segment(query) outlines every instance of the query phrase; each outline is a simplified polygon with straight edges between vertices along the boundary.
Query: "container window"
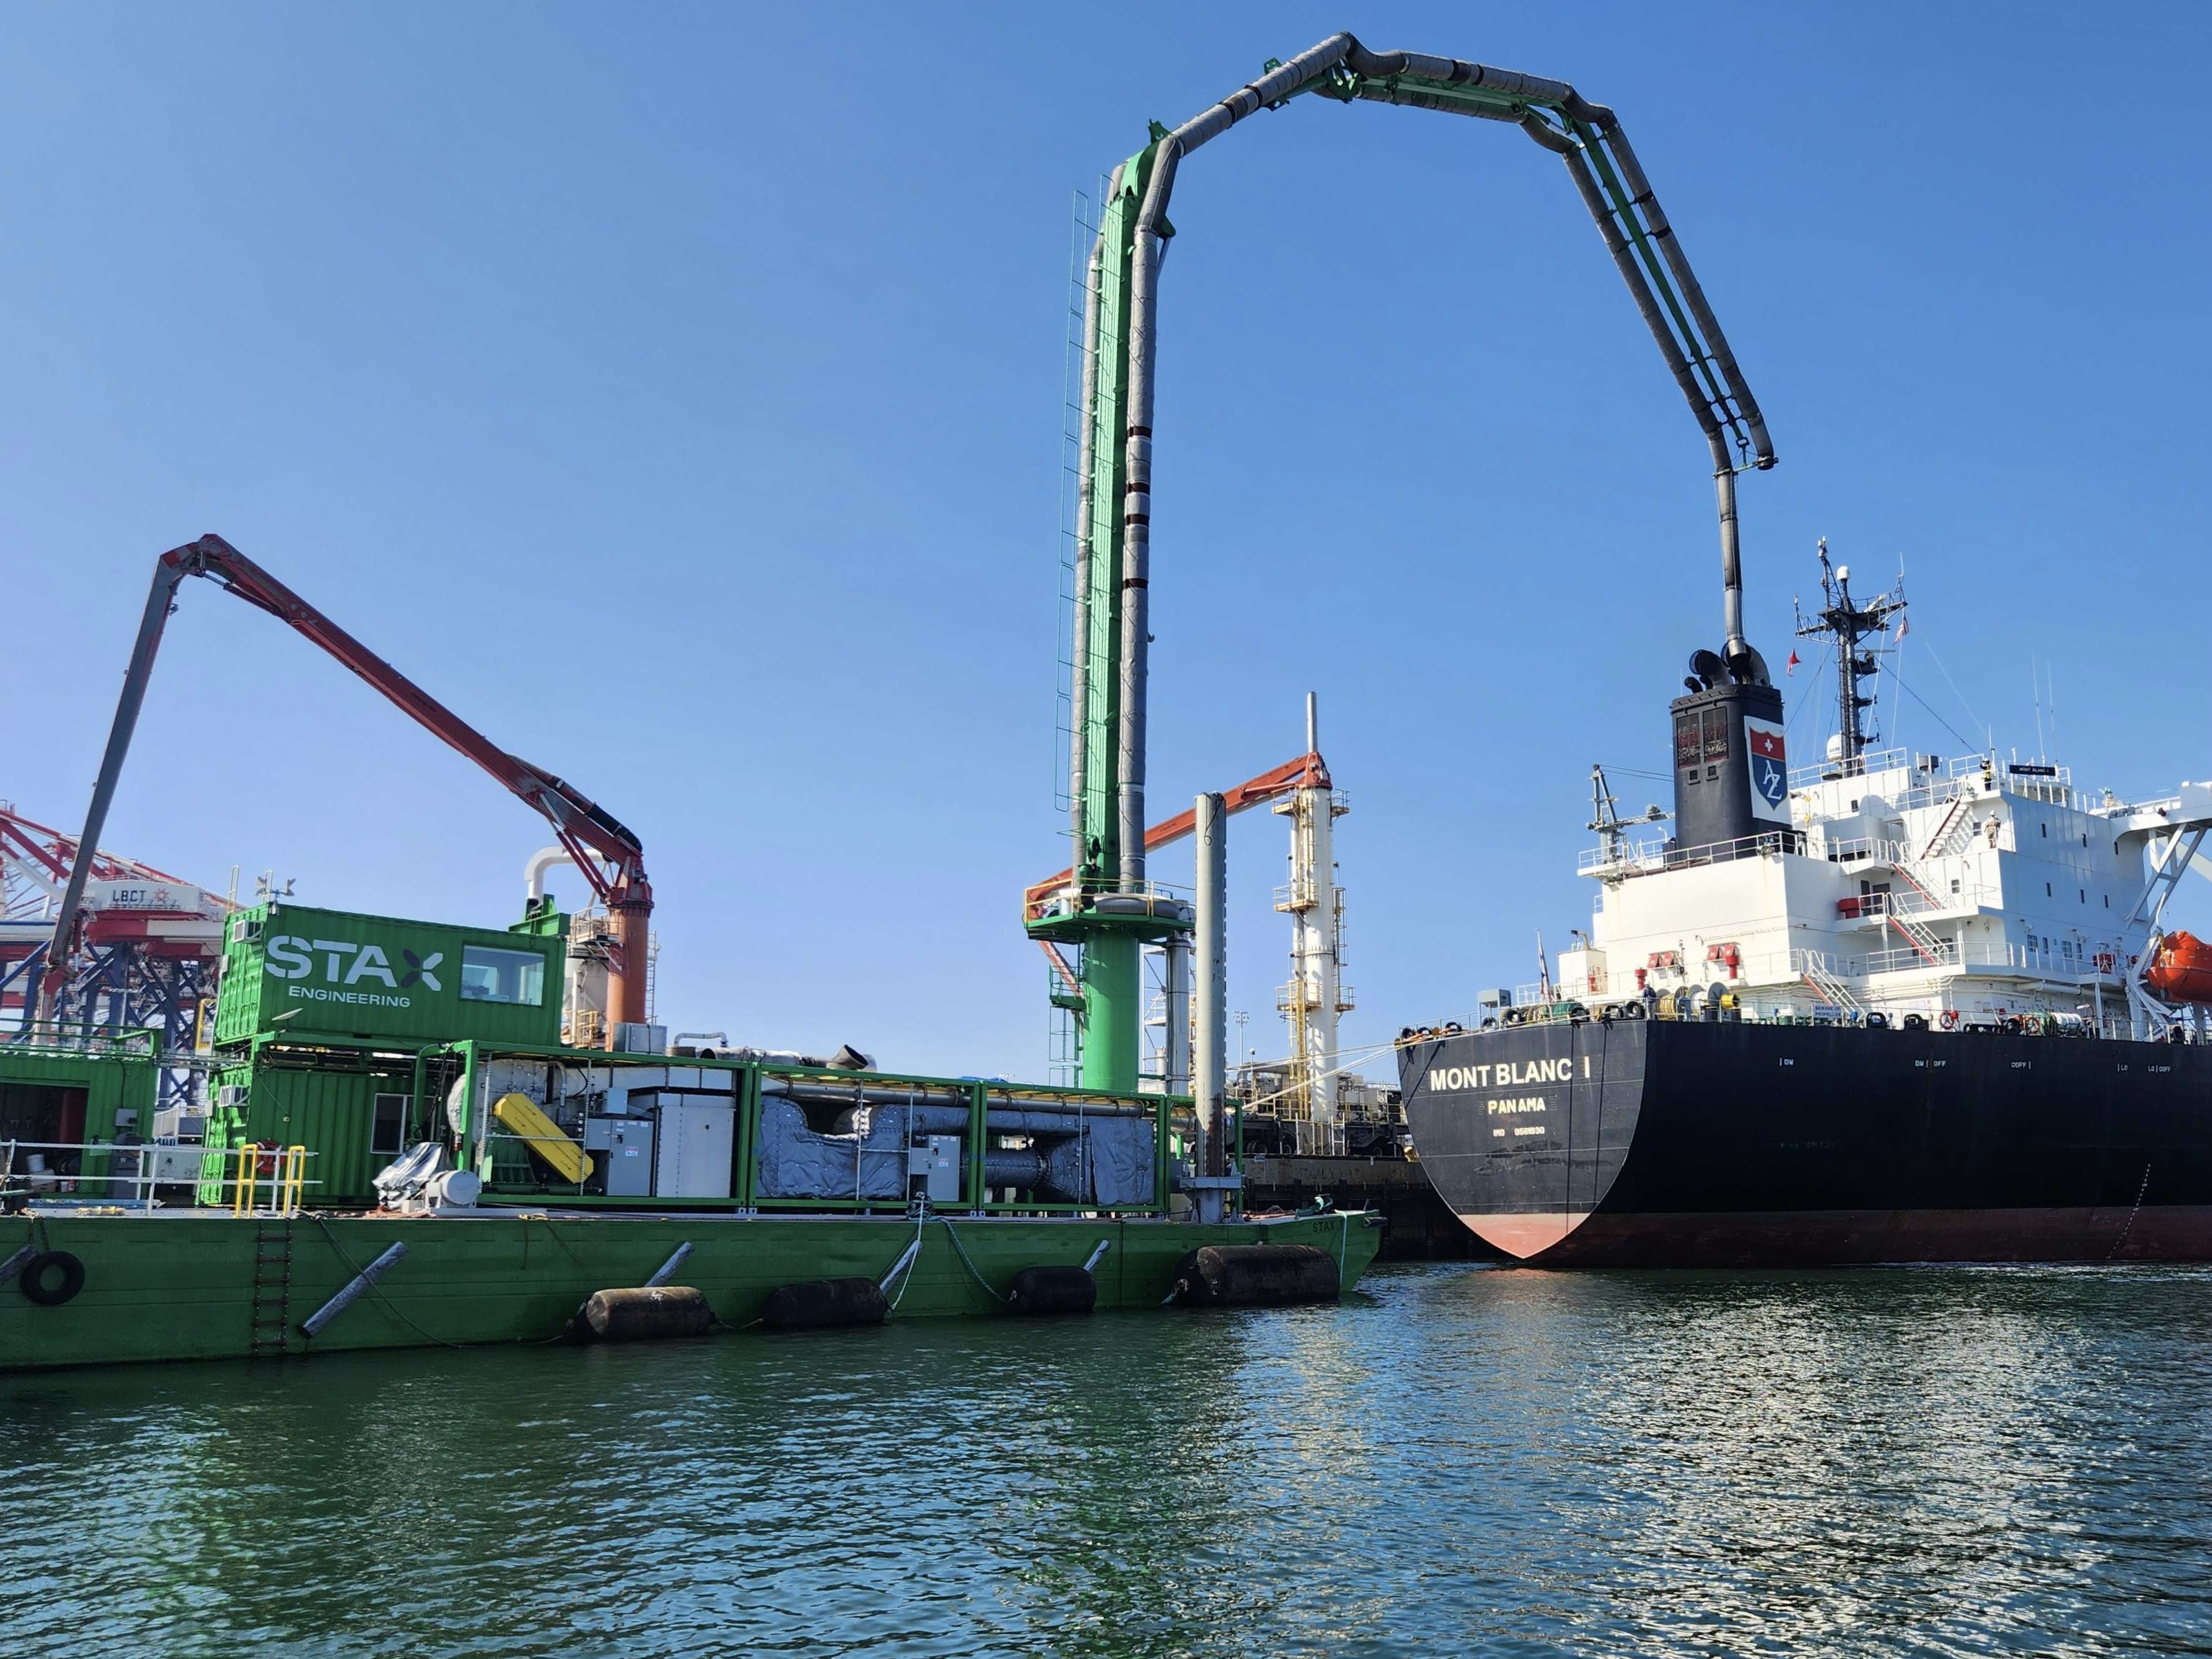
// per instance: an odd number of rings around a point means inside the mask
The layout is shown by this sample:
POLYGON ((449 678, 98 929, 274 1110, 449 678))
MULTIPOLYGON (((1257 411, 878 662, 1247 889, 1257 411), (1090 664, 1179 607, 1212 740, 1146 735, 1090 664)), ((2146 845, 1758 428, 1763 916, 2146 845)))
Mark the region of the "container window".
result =
POLYGON ((404 1151, 409 1097, 406 1094, 379 1093, 373 1097, 372 1156, 397 1157, 404 1151))
POLYGON ((537 952, 520 951, 471 945, 463 950, 460 991, 461 1000, 541 1006, 544 996, 544 959, 537 952))

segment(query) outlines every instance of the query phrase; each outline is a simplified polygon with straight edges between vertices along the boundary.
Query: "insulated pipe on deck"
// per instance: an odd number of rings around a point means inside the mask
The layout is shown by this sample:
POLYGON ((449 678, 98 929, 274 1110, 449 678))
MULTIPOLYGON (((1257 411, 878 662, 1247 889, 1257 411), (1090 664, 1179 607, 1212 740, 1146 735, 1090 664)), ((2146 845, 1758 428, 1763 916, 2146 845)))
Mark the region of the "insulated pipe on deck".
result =
POLYGON ((1087 268, 1082 374, 1081 428, 1079 436, 1079 485, 1071 680, 1070 799, 1073 876, 1079 886, 1087 861, 1085 802, 1088 778, 1090 600, 1094 544, 1097 386, 1100 349, 1100 296, 1103 260, 1107 257, 1105 222, 1107 205, 1118 191, 1123 167, 1115 166, 1100 207, 1099 227, 1087 268))
POLYGON ((1158 280, 1168 202, 1181 158, 1258 109, 1279 103, 1342 67, 1362 79, 1352 94, 1358 98, 1516 122, 1537 143, 1561 155, 1708 441, 1714 458, 1723 563, 1726 657, 1740 673, 1757 662, 1742 634, 1740 557, 1732 460, 1723 425, 1732 397, 1762 470, 1775 459, 1764 419, 1613 111, 1588 101, 1568 83, 1446 58, 1404 52, 1371 52, 1347 33, 1333 36, 1224 100, 1157 143, 1152 174, 1134 229, 1127 338, 1129 368, 1119 731, 1116 748, 1121 884, 1140 888, 1146 873, 1143 844, 1151 474, 1158 280), (1700 340, 1685 325, 1689 345, 1711 368, 1716 385, 1710 393, 1676 338, 1583 152, 1602 144, 1630 198, 1622 211, 1643 214, 1642 233, 1675 279, 1700 340), (1576 132, 1558 132, 1532 110, 1489 109, 1389 83, 1401 75, 1561 111, 1576 132))
POLYGON ((1715 454, 1715 483, 1723 568, 1724 642, 1723 655, 1732 672, 1747 678, 1747 665, 1753 659, 1744 634, 1742 590, 1735 471, 1718 433, 1710 438, 1715 454))
POLYGON ((1158 282, 1167 205, 1180 158, 1258 110, 1289 97, 1340 63, 1355 43, 1349 33, 1339 33, 1257 79, 1161 139, 1134 228, 1127 336, 1129 423, 1125 436, 1121 694, 1117 739, 1119 877, 1125 891, 1141 889, 1146 872, 1144 800, 1146 723, 1150 495, 1158 282))
POLYGON ((1193 1090, 1203 1149, 1200 1168, 1203 1174, 1217 1177, 1226 1173, 1225 1094, 1226 1091, 1226 856, 1227 815, 1223 795, 1206 793, 1196 798, 1194 836, 1196 845, 1196 998, 1193 1090))
POLYGON ((1116 740, 1118 884, 1123 891, 1140 890, 1146 879, 1145 789, 1149 629, 1149 517, 1155 335, 1153 319, 1159 259, 1164 244, 1158 231, 1178 155, 1172 138, 1162 142, 1156 154, 1152 174, 1135 229, 1128 319, 1129 423, 1125 433, 1119 708, 1116 740))
MULTIPOLYGON (((1632 248, 1616 224, 1601 189, 1580 146, 1532 120, 1523 125, 1539 143, 1559 154, 1637 307, 1708 441, 1715 471, 1718 520, 1723 568, 1724 657, 1732 668, 1749 657, 1749 648, 1743 635, 1741 577, 1733 458, 1729 454, 1725 431, 1694 369, 1678 343, 1632 248)), ((1763 443, 1766 433, 1762 421, 1753 429, 1763 443)), ((1765 450, 1764 464, 1772 464, 1771 446, 1765 450)))
POLYGON ((1585 106, 1590 115, 1569 111, 1602 132, 1605 143, 1635 204, 1642 210, 1650 240, 1656 244, 1705 341, 1709 354, 1734 398, 1753 442, 1755 466, 1763 471, 1775 462, 1774 448, 1761 411, 1743 376, 1719 323, 1617 118, 1607 110, 1585 106))
MULTIPOLYGON (((927 1125, 951 1125, 952 1133, 963 1131, 969 1106, 969 1091, 961 1086, 919 1085, 909 1087, 834 1084, 817 1079, 763 1078, 760 1089, 763 1097, 787 1099, 798 1103, 851 1109, 865 1106, 872 1109, 915 1108, 917 1111, 946 1110, 960 1115, 927 1118, 927 1125)), ((1156 1115, 1156 1107, 1109 1103, 1085 1097, 1032 1099, 993 1091, 986 1096, 987 1110, 1006 1121, 1011 1133, 1032 1126, 1087 1119, 1125 1118, 1151 1121, 1156 1115)))
MULTIPOLYGON (((1590 109, 1596 121, 1575 110, 1569 112, 1599 131, 1635 206, 1640 210, 1647 228, 1647 240, 1656 245, 1703 339, 1705 351, 1735 406, 1752 441, 1754 467, 1765 471, 1776 463, 1773 446, 1759 406, 1747 383, 1719 323, 1619 121, 1609 110, 1590 109)), ((1706 427, 1714 459, 1717 507, 1723 564, 1724 657, 1733 672, 1747 676, 1752 655, 1744 635, 1739 532, 1735 499, 1735 462, 1716 423, 1706 427)))
POLYGON ((1445 82, 1528 100, 1564 104, 1570 100, 1581 101, 1571 85, 1544 77, 1443 57, 1402 51, 1373 52, 1347 35, 1336 37, 1346 43, 1340 59, 1348 69, 1361 76, 1383 77, 1409 74, 1423 79, 1445 82))
POLYGON ((1190 1093, 1192 1087, 1192 1048, 1190 1037, 1192 942, 1188 933, 1177 932, 1165 940, 1162 947, 1165 957, 1164 1005, 1166 1024, 1163 1050, 1164 1089, 1170 1094, 1190 1093))
POLYGON ((573 857, 564 848, 556 846, 542 848, 532 856, 526 866, 526 898, 534 903, 544 897, 546 876, 551 868, 558 865, 575 863, 573 857))

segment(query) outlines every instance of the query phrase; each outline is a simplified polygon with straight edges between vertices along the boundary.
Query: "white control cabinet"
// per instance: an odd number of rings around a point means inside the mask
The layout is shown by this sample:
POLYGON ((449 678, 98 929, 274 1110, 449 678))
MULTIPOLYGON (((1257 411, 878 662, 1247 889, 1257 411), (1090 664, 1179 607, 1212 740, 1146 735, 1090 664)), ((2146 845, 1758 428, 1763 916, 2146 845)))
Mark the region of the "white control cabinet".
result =
POLYGON ((726 1198, 731 1195, 735 1142, 735 1102, 731 1099, 659 1093, 654 1195, 661 1197, 726 1198))

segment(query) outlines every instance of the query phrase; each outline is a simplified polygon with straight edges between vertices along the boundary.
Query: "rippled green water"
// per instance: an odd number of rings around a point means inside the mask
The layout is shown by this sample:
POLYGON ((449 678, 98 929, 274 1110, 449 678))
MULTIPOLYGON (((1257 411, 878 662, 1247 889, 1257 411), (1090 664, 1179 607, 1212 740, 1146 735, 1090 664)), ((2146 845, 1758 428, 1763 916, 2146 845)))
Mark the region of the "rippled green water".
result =
POLYGON ((330 1358, 280 1367, 196 1366, 0 1379, 9 1468, 4 1650, 109 1654, 1195 1654, 2212 1652, 2212 1271, 1927 1269, 1792 1275, 1565 1275, 1460 1267, 1382 1269, 1344 1307, 1276 1315, 1126 1316, 1058 1324, 924 1323, 859 1334, 608 1351, 537 1349, 330 1358))

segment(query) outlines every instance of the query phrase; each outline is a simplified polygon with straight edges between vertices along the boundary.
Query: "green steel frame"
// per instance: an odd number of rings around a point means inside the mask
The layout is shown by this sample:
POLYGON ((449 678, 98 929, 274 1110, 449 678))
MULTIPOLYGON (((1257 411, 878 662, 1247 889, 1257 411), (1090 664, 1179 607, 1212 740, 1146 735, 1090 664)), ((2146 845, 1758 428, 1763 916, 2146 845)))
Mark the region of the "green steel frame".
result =
MULTIPOLYGON (((1100 210, 1097 237, 1086 276, 1085 399, 1080 449, 1085 468, 1079 495, 1079 556, 1074 627, 1083 637, 1074 654, 1073 771, 1084 781, 1071 804, 1073 881, 1086 899, 1118 893, 1121 843, 1115 802, 1121 778, 1120 649, 1127 591, 1124 514, 1130 383, 1126 349, 1138 215, 1165 129, 1154 124, 1151 143, 1115 170, 1100 210)), ((1127 1096, 1139 1088, 1143 1012, 1142 949, 1188 927, 1167 917, 1103 913, 1087 903, 1077 915, 1030 923, 1030 935, 1079 945, 1081 993, 1073 1000, 1079 1035, 1081 1081, 1085 1089, 1127 1096)))
MULTIPOLYGON (((1259 79, 1176 131, 1152 122, 1148 143, 1115 170, 1102 204, 1086 276, 1079 445, 1070 770, 1073 911, 1025 921, 1030 937, 1079 946, 1081 994, 1054 995, 1077 1015, 1083 1086, 1123 1095, 1137 1089, 1142 1037, 1140 950, 1189 925, 1166 916, 1104 910, 1098 901, 1127 892, 1121 797, 1131 770, 1141 780, 1143 719, 1125 720, 1126 615, 1132 589, 1148 583, 1149 562, 1130 558, 1131 530, 1150 544, 1150 397, 1133 398, 1149 347, 1150 317, 1135 317, 1139 258, 1154 258, 1174 231, 1163 215, 1174 167, 1186 153, 1260 108, 1278 109, 1300 94, 1425 108, 1516 125, 1565 161, 1673 374, 1707 436, 1717 470, 1731 653, 1741 645, 1733 476, 1774 462, 1762 417, 1612 111, 1590 104, 1565 83, 1449 59, 1405 53, 1375 54, 1340 34, 1285 64, 1271 59, 1259 79), (1162 167, 1167 171, 1146 225, 1143 216, 1162 167), (1147 476, 1132 478, 1132 455, 1143 454, 1147 476)), ((1139 654, 1133 677, 1140 689, 1146 667, 1139 654)))
MULTIPOLYGON (((910 1087, 963 1091, 968 1096, 969 1116, 961 1213, 1010 1215, 1112 1214, 1164 1216, 1170 1212, 1173 1165, 1195 1138, 1192 1097, 1180 1095, 1108 1095, 1085 1090, 972 1079, 799 1067, 742 1060, 622 1054, 543 1045, 493 1044, 466 1041, 422 1051, 417 1064, 444 1056, 458 1060, 465 1112, 463 1162, 486 1180, 486 1203, 558 1201, 563 1207, 637 1209, 639 1200, 599 1198, 568 1185, 500 1182, 495 1148, 503 1137, 476 1121, 476 1075, 483 1062, 495 1058, 540 1058, 574 1066, 667 1066, 733 1073, 738 1079, 733 1191, 729 1198, 650 1200, 650 1207, 769 1212, 903 1213, 906 1200, 781 1199, 761 1197, 757 1190, 763 1079, 781 1078, 880 1089, 910 1087), (1146 1109, 1154 1114, 1154 1192, 1149 1203, 1121 1206, 983 1200, 988 1098, 994 1093, 1040 1104, 1146 1109)), ((424 1133, 428 1106, 418 1086, 412 1113, 416 1134, 424 1133)))

